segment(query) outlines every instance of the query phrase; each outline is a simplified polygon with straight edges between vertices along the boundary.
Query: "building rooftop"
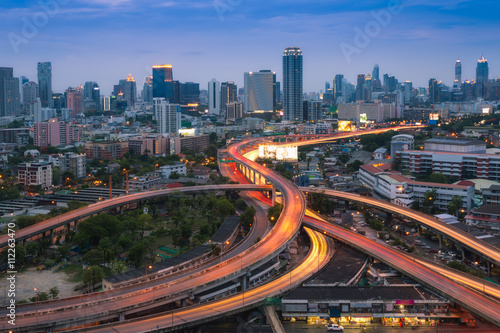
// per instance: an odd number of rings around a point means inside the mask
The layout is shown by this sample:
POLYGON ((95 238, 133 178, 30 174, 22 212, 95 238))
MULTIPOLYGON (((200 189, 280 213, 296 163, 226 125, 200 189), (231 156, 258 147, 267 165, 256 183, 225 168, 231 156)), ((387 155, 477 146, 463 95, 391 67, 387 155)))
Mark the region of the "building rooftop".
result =
POLYGON ((459 138, 434 138, 425 141, 425 144, 430 143, 436 144, 457 145, 463 146, 476 145, 485 145, 485 143, 486 142, 475 139, 459 138))
POLYGON ((309 300, 313 301, 346 300, 356 301, 367 300, 425 300, 438 299, 435 295, 421 289, 411 286, 406 287, 402 286, 392 287, 387 287, 382 287, 300 287, 294 290, 282 299, 286 302, 286 300, 309 300))
POLYGON ((224 242, 229 239, 236 229, 238 227, 240 220, 239 216, 228 216, 224 221, 221 226, 213 237, 210 238, 211 242, 220 243, 224 242))
POLYGON ((480 214, 499 215, 500 215, 500 206, 494 205, 483 205, 475 210, 474 213, 480 214))

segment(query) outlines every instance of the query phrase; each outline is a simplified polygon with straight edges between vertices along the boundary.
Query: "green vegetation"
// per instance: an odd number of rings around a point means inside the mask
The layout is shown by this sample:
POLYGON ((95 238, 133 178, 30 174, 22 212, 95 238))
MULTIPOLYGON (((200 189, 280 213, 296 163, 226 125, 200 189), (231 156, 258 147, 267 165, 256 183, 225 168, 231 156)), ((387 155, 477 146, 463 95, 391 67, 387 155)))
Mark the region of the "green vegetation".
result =
POLYGON ((448 263, 447 266, 454 269, 461 271, 474 276, 482 278, 485 278, 486 274, 479 270, 474 269, 469 267, 463 263, 462 263, 455 260, 448 263))
POLYGON ((267 216, 269 221, 274 224, 275 223, 276 223, 279 218, 279 217, 281 214, 283 207, 280 203, 276 203, 275 205, 270 208, 269 208, 267 216))
POLYGON ((381 147, 390 148, 390 143, 393 136, 397 135, 397 132, 392 131, 388 131, 380 134, 373 134, 361 136, 360 141, 361 145, 363 146, 363 150, 373 152, 377 149, 381 147))

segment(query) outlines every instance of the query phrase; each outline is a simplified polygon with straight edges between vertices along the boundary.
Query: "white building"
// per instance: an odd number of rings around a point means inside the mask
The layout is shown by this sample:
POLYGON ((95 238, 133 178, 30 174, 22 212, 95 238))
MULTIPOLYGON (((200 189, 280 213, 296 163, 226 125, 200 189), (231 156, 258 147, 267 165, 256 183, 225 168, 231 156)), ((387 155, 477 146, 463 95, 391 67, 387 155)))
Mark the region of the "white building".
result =
POLYGON ((276 75, 275 73, 268 70, 264 70, 257 72, 248 72, 244 74, 244 103, 245 113, 252 112, 257 112, 261 113, 266 112, 273 112, 274 110, 276 75))
POLYGON ((220 115, 221 107, 221 86, 220 82, 215 79, 212 79, 208 84, 208 91, 209 109, 209 113, 211 114, 220 115))
POLYGON ((18 166, 18 178, 19 182, 27 186, 40 186, 44 188, 48 188, 52 186, 52 165, 48 163, 26 163, 18 166))
POLYGON ((186 165, 182 163, 176 163, 178 164, 170 165, 166 165, 159 168, 160 173, 162 179, 168 179, 172 173, 177 172, 177 174, 182 175, 186 175, 187 171, 186 165))
POLYGON ((374 160, 382 160, 386 159, 387 153, 387 149, 382 147, 375 150, 373 156, 374 160))
POLYGON ((234 121, 243 117, 243 103, 241 102, 233 102, 227 104, 227 117, 226 121, 229 122, 234 122, 234 121))
POLYGON ((153 188, 159 189, 161 180, 159 172, 151 172, 141 176, 136 176, 132 175, 129 179, 129 191, 133 192, 138 191, 147 190, 153 188))
POLYGON ((449 204, 456 195, 462 197, 463 207, 469 213, 472 207, 472 201, 474 194, 475 186, 466 186, 446 184, 422 182, 415 181, 396 172, 387 172, 388 165, 377 167, 370 165, 365 165, 360 168, 358 178, 367 186, 372 189, 375 194, 396 204, 405 207, 410 207, 417 200, 422 203, 425 197, 426 192, 436 190, 437 196, 433 204, 440 210, 445 212, 449 204))
POLYGON ((181 127, 181 109, 180 105, 176 104, 171 104, 163 98, 154 98, 154 109, 157 121, 158 131, 159 133, 164 135, 169 134, 176 135, 181 127))

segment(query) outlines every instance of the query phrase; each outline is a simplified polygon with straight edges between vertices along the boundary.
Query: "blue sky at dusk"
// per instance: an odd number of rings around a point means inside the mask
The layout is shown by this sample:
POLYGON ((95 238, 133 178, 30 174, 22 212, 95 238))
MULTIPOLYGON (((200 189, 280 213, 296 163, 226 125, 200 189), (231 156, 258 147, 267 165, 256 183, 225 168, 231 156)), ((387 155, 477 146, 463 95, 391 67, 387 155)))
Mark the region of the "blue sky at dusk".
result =
POLYGON ((435 77, 451 86, 454 76, 454 64, 458 56, 462 59, 464 79, 475 79, 475 67, 478 59, 483 53, 490 63, 490 78, 500 77, 500 21, 497 17, 500 10, 499 1, 417 0, 403 1, 399 13, 391 13, 388 24, 373 32, 369 42, 358 48, 349 62, 341 50, 340 44, 355 46, 356 29, 362 30, 376 22, 371 12, 387 11, 390 4, 398 1, 280 0, 207 0, 166 0, 162 1, 142 0, 3 0, 0 5, 0 67, 14 67, 15 76, 24 75, 36 80, 36 62, 51 61, 53 66, 53 87, 56 92, 90 81, 97 81, 103 92, 109 95, 114 85, 130 73, 137 79, 139 92, 153 64, 173 64, 175 80, 199 82, 204 90, 211 77, 223 81, 234 81, 242 88, 243 72, 270 69, 276 72, 281 82, 283 48, 290 46, 300 46, 304 54, 304 89, 309 92, 324 89, 324 81, 333 81, 334 74, 342 74, 353 83, 357 74, 369 74, 376 62, 380 65, 380 72, 394 75, 401 81, 412 80, 415 86, 426 86, 430 77, 435 77), (60 8, 47 20, 40 3, 58 2, 60 8), (39 27, 28 35, 23 34, 23 26, 38 20, 39 27), (11 40, 15 37, 19 44, 13 48, 11 40))

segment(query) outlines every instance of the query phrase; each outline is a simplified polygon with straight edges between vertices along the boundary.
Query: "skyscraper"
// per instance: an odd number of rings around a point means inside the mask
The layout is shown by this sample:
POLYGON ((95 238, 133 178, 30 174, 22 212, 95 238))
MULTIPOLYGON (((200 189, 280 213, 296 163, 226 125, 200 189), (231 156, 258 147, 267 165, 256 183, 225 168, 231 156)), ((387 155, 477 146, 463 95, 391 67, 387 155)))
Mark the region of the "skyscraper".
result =
POLYGON ((359 74, 357 77, 356 96, 356 101, 363 101, 367 100, 367 96, 365 86, 366 78, 364 74, 359 74))
POLYGON ((176 104, 171 104, 164 98, 154 98, 153 103, 158 126, 158 132, 165 135, 168 134, 178 135, 178 132, 181 127, 181 109, 180 105, 176 104))
POLYGON ((455 67, 455 76, 454 87, 460 87, 462 82, 462 66, 461 61, 459 58, 456 62, 455 67))
POLYGON ((30 104, 37 101, 37 99, 39 96, 38 84, 34 82, 30 81, 32 82, 28 82, 23 85, 23 113, 27 115, 31 114, 30 113, 30 104))
POLYGON ((488 87, 489 69, 487 59, 485 59, 483 55, 478 61, 476 72, 476 95, 477 97, 486 98, 488 97, 488 87))
POLYGON ((182 102, 184 105, 193 104, 199 104, 200 102, 200 87, 199 83, 187 82, 186 82, 182 84, 182 92, 181 94, 182 98, 182 102))
POLYGON ((137 93, 136 82, 134 78, 133 78, 131 74, 129 74, 127 78, 123 84, 123 90, 124 98, 127 102, 127 106, 133 108, 135 104, 136 100, 137 93))
POLYGON ((0 117, 5 116, 14 116, 19 115, 20 111, 20 101, 19 82, 19 78, 13 78, 13 68, 8 68, 2 67, 0 70, 0 117))
POLYGON ((284 119, 290 121, 303 121, 303 115, 303 57, 301 49, 297 47, 291 47, 285 49, 283 56, 283 90, 284 94, 283 103, 284 119))
POLYGON ((168 93, 169 90, 173 90, 173 86, 171 84, 173 80, 173 74, 172 65, 155 65, 152 70, 153 82, 153 98, 169 98, 173 95, 173 91, 168 93), (168 86, 167 83, 171 83, 168 86))
POLYGON ((39 95, 42 103, 42 107, 52 107, 52 69, 51 62, 39 62, 37 67, 38 71, 38 77, 39 95))
POLYGON ((344 76, 341 74, 339 74, 335 76, 334 83, 334 97, 336 101, 339 97, 343 96, 343 82, 344 76))
POLYGON ((84 104, 89 102, 93 103, 93 106, 95 110, 100 110, 101 108, 100 103, 100 90, 99 85, 95 82, 86 82, 84 86, 83 95, 84 104))
POLYGON ((375 80, 380 80, 380 76, 379 65, 377 64, 375 64, 372 74, 372 78, 375 80))
POLYGON ((71 109, 71 117, 75 119, 77 115, 83 112, 83 94, 82 87, 74 88, 69 87, 66 93, 66 104, 67 108, 71 109))
POLYGON ((212 79, 208 84, 208 91, 209 109, 209 113, 218 115, 220 114, 221 106, 221 87, 220 82, 215 79, 212 79))
POLYGON ((429 99, 432 104, 439 103, 439 94, 438 83, 436 79, 432 78, 429 82, 429 99))
POLYGON ((244 109, 246 113, 251 112, 272 112, 275 110, 276 78, 276 74, 269 70, 262 70, 258 72, 248 72, 244 74, 244 109))
POLYGON ((143 87, 142 96, 143 102, 148 103, 152 103, 153 101, 153 76, 147 76, 143 87))
POLYGON ((226 114, 227 112, 227 104, 238 101, 237 85, 233 82, 225 82, 221 83, 221 108, 222 114, 226 114))
POLYGON ((406 81, 404 84, 404 98, 406 103, 409 103, 413 98, 413 85, 411 81, 406 81))

